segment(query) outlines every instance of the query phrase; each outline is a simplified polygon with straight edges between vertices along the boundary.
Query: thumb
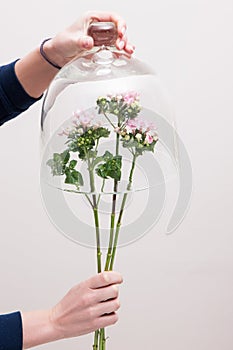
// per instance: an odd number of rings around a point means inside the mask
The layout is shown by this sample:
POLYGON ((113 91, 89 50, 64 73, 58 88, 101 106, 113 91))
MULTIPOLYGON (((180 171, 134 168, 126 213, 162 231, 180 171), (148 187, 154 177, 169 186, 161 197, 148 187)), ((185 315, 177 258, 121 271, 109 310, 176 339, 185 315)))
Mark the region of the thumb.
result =
POLYGON ((78 39, 78 45, 81 50, 87 50, 91 49, 94 45, 94 42, 92 37, 88 36, 83 36, 78 39))

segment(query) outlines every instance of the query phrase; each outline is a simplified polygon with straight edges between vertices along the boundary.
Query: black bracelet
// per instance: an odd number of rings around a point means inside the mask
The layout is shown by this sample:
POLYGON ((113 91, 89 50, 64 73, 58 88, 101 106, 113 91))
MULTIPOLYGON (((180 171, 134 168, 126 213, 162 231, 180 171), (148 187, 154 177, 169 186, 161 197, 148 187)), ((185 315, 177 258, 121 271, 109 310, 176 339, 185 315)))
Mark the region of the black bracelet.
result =
POLYGON ((50 60, 45 53, 43 48, 45 43, 50 40, 51 40, 51 38, 47 38, 49 39, 46 39, 41 43, 40 48, 40 53, 43 58, 51 65, 56 68, 60 70, 63 67, 61 67, 54 63, 50 61, 50 60))

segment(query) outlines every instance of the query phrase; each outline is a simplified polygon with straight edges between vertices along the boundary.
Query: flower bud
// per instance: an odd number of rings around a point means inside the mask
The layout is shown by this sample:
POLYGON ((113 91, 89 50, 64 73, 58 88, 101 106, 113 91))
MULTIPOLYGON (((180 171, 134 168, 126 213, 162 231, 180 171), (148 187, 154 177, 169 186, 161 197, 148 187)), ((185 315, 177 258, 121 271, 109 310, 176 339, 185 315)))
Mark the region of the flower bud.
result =
POLYGON ((142 135, 139 133, 138 132, 135 136, 135 138, 139 141, 142 139, 142 135))

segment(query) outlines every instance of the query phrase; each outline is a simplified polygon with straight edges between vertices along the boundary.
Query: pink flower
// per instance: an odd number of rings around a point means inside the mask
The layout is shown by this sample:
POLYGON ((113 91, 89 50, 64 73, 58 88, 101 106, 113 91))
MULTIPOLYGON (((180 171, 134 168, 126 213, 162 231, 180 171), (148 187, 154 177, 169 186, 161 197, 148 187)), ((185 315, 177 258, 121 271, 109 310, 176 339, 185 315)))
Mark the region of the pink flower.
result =
POLYGON ((68 136, 71 130, 69 130, 71 129, 67 127, 67 128, 62 130, 62 132, 59 132, 58 135, 61 136, 68 136))
POLYGON ((137 122, 136 118, 134 119, 130 119, 127 121, 125 129, 126 129, 127 133, 133 133, 137 128, 137 122))
POLYGON ((92 126, 92 122, 94 118, 94 116, 90 114, 83 112, 79 110, 78 110, 72 114, 75 119, 73 120, 73 124, 76 126, 80 126, 80 125, 85 128, 92 126))
POLYGON ((78 109, 78 111, 77 109, 74 113, 73 111, 73 117, 78 119, 80 115, 82 112, 82 111, 78 109))
POLYGON ((139 94, 136 92, 132 92, 134 91, 126 93, 123 96, 124 101, 129 105, 130 105, 136 101, 138 101, 139 97, 139 94))
POLYGON ((151 129, 146 133, 149 135, 153 137, 157 135, 156 129, 151 129))
POLYGON ((129 132, 134 132, 136 129, 142 133, 149 132, 150 132, 155 129, 155 128, 154 124, 150 123, 149 123, 141 116, 136 118, 127 120, 126 129, 129 132))
POLYGON ((152 135, 151 137, 151 135, 147 133, 146 135, 145 142, 149 144, 151 144, 154 140, 152 135))
POLYGON ((134 134, 136 139, 139 141, 142 139, 142 135, 144 135, 144 143, 146 144, 150 144, 154 142, 152 141, 157 141, 158 139, 155 126, 153 123, 149 122, 146 120, 141 116, 133 119, 129 119, 126 124, 124 131, 128 134, 134 134))
POLYGON ((79 119, 80 124, 84 127, 86 127, 90 126, 93 119, 93 116, 91 116, 83 114, 83 115, 80 116, 79 119))
POLYGON ((146 120, 142 117, 138 117, 137 120, 137 129, 141 131, 140 132, 144 133, 145 132, 148 130, 148 124, 146 120))

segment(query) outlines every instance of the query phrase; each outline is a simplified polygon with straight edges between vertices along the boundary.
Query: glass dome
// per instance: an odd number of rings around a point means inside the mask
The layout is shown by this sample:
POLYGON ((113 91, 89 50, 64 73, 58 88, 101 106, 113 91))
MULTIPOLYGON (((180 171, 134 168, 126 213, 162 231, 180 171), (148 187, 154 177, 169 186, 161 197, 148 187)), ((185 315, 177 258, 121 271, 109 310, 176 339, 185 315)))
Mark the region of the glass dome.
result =
POLYGON ((178 163, 178 149, 173 115, 167 97, 162 88, 158 77, 152 68, 135 57, 131 57, 124 51, 118 51, 114 45, 116 38, 116 30, 113 23, 95 22, 89 28, 89 34, 93 37, 95 45, 92 50, 75 59, 60 70, 47 91, 43 104, 41 118, 41 148, 42 152, 41 175, 41 191, 46 210, 54 225, 66 236, 74 241, 87 246, 106 248, 115 244, 124 245, 136 240, 150 230, 158 220, 163 210, 165 199, 165 184, 176 176, 176 170, 178 163), (93 227, 97 233, 93 236, 93 227))

